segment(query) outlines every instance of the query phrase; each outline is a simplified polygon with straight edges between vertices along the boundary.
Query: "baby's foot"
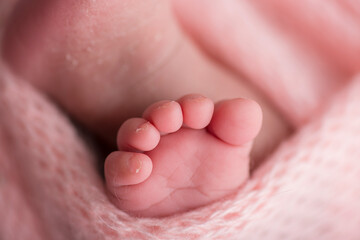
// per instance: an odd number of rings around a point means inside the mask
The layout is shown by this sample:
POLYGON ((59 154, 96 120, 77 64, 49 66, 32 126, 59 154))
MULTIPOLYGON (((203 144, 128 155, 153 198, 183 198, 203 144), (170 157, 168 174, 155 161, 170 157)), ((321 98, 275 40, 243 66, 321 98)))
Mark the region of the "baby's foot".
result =
POLYGON ((249 154, 253 140, 261 128, 262 114, 259 105, 253 101, 244 99, 233 99, 220 102, 215 105, 210 99, 197 95, 188 95, 177 101, 160 101, 148 107, 141 118, 130 118, 119 128, 117 140, 119 150, 110 154, 107 158, 105 164, 105 174, 110 197, 116 206, 127 212, 138 216, 153 217, 164 216, 184 211, 210 203, 233 192, 248 178, 249 168, 249 154))

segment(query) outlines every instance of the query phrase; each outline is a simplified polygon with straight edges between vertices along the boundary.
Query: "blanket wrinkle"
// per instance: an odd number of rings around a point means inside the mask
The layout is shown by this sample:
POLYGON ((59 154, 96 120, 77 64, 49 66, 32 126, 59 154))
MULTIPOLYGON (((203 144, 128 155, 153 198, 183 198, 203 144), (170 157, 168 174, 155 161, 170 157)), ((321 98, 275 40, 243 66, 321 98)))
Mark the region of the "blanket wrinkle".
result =
POLYGON ((359 21, 353 18, 349 18, 350 13, 337 4, 325 0, 315 1, 307 0, 295 3, 285 0, 225 1, 213 1, 209 5, 207 0, 178 0, 177 5, 177 14, 181 23, 195 41, 222 62, 224 62, 236 72, 243 76, 267 96, 290 123, 297 127, 307 124, 311 119, 312 115, 317 113, 332 96, 347 84, 348 80, 360 70, 360 40, 359 21), (213 26, 210 28, 203 28, 207 25, 213 26))
POLYGON ((26 83, 10 75, 0 79, 0 157, 0 173, 2 180, 0 187, 0 215, 6 220, 0 227, 0 238, 6 240, 26 239, 28 235, 33 239, 205 239, 359 239, 360 211, 360 186, 354 183, 359 182, 360 170, 360 120, 360 77, 352 79, 348 86, 334 96, 332 101, 328 102, 327 107, 307 124, 298 129, 297 133, 282 144, 279 148, 253 176, 246 186, 228 198, 205 207, 181 214, 161 219, 139 219, 129 216, 113 206, 107 199, 103 183, 92 164, 94 155, 85 144, 67 118, 45 97, 26 83))
MULTIPOLYGON (((247 78, 266 93, 297 129, 296 133, 282 144, 252 176, 246 185, 235 194, 213 204, 185 213, 161 219, 136 218, 129 216, 113 206, 106 197, 104 186, 93 165, 95 155, 64 114, 41 93, 11 74, 0 63, 0 215, 2 219, 0 226, 0 240, 37 239, 41 240, 64 239, 86 240, 99 239, 217 239, 276 240, 283 239, 336 240, 340 239, 359 240, 360 236, 360 160, 360 76, 352 78, 359 70, 360 57, 359 4, 354 0, 312 1, 257 0, 250 3, 236 0, 208 2, 204 0, 188 0, 190 8, 187 15, 196 17, 212 26, 211 32, 207 32, 195 21, 188 22, 197 41, 204 45, 219 59, 247 78), (219 14, 219 10, 228 4, 228 13, 219 14), (199 14, 198 10, 206 7, 206 11, 199 14), (218 39, 224 45, 219 47, 216 43, 218 39), (229 27, 233 31, 225 31, 229 27)), ((0 15, 7 11, 0 7, 0 15)))

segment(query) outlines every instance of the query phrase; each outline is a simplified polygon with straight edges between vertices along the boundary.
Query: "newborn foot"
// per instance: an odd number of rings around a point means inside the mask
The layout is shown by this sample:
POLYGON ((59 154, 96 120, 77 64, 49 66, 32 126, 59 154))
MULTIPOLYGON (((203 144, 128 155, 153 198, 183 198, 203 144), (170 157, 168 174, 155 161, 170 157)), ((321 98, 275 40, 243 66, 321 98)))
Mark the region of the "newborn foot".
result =
POLYGON ((119 150, 110 154, 107 158, 105 164, 105 175, 110 197, 115 205, 127 212, 134 215, 146 217, 159 217, 181 212, 210 203, 235 191, 248 178, 249 170, 249 154, 253 140, 259 131, 261 126, 262 114, 259 105, 253 101, 244 99, 233 99, 220 102, 214 105, 210 99, 197 95, 187 95, 177 101, 159 101, 146 109, 142 118, 130 118, 119 128, 117 140, 119 150))

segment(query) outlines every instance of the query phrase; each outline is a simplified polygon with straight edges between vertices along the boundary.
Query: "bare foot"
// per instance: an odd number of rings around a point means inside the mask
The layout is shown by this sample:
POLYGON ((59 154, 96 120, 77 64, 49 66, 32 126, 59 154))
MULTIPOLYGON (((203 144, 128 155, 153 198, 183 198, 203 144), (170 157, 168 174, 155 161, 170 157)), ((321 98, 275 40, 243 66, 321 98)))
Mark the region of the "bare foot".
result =
POLYGON ((219 102, 215 106, 211 100, 200 95, 188 95, 176 101, 163 101, 157 102, 146 109, 142 118, 132 118, 126 121, 119 129, 117 139, 119 151, 114 152, 109 155, 105 163, 105 174, 110 197, 119 208, 127 212, 138 216, 155 217, 164 216, 184 211, 210 203, 235 191, 249 177, 249 155, 253 140, 260 130, 262 118, 262 113, 258 104, 253 101, 244 99, 235 99, 219 102))

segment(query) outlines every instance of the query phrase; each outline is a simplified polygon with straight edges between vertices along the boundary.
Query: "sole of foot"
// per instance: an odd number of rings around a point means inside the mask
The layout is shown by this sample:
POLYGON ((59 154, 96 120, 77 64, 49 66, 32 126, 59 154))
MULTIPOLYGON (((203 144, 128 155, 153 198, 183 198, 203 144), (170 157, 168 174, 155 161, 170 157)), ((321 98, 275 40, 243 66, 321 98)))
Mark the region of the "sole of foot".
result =
POLYGON ((234 192, 246 181, 249 175, 250 153, 252 142, 260 130, 262 122, 262 111, 258 104, 251 100, 238 98, 219 102, 215 104, 208 98, 195 94, 187 95, 176 101, 160 101, 153 104, 144 111, 142 118, 131 118, 124 122, 118 132, 117 139, 118 151, 111 153, 105 161, 105 176, 110 198, 117 207, 130 214, 143 217, 160 217, 182 212, 208 204, 234 192))

